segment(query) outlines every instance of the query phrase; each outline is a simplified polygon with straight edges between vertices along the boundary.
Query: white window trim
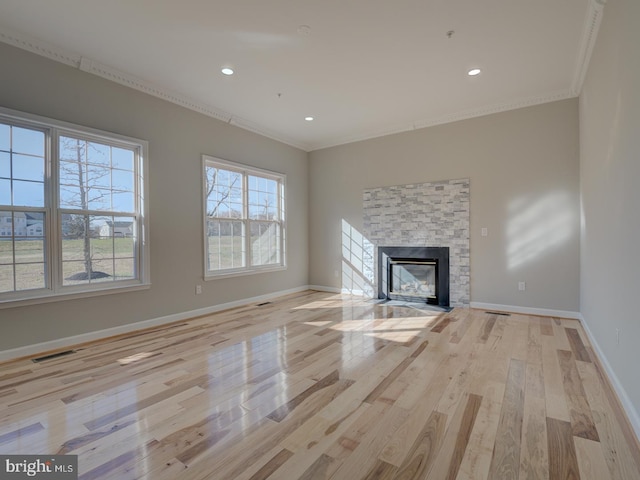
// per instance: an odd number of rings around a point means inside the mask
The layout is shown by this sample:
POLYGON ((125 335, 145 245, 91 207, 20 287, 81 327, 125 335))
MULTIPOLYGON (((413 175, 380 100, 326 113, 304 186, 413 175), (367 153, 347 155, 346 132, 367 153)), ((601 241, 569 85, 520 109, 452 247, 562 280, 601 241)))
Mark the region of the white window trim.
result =
MULTIPOLYGON (((46 211, 45 227, 48 243, 45 249, 45 264, 47 268, 48 288, 2 293, 0 297, 0 309, 110 294, 146 289, 150 288, 150 256, 148 218, 149 206, 148 194, 149 190, 148 176, 148 141, 82 126, 50 118, 0 107, 0 118, 27 128, 46 130, 45 173, 45 206, 41 209, 46 211), (59 280, 60 270, 59 218, 63 209, 58 208, 58 172, 52 170, 52 165, 57 163, 57 139, 64 134, 76 135, 104 142, 110 145, 119 145, 138 149, 138 163, 135 167, 139 183, 137 201, 139 215, 138 236, 140 244, 140 253, 137 265, 140 279, 119 281, 111 284, 103 283, 96 283, 84 285, 63 286, 59 280)), ((33 207, 10 207, 15 210, 29 210, 33 207)))
MULTIPOLYGON (((286 210, 286 174, 284 174, 230 161, 207 155, 202 155, 202 200, 203 251, 204 255, 203 262, 203 277, 205 281, 263 273, 282 271, 287 269, 287 262, 286 233, 287 229, 286 210), (243 183, 247 181, 247 176, 253 174, 278 181, 281 185, 283 191, 278 193, 279 211, 282 215, 281 226, 280 265, 264 265, 260 266, 250 265, 250 259, 247 257, 247 266, 238 268, 215 271, 208 270, 207 266, 208 262, 207 195, 207 183, 206 166, 215 166, 243 174, 243 183)), ((247 207, 245 202, 247 198, 243 198, 243 207, 245 211, 243 222, 250 222, 246 211, 247 207)), ((250 246, 250 235, 247 228, 246 240, 246 248, 248 253, 250 246)), ((244 185, 245 193, 248 186, 244 185)))

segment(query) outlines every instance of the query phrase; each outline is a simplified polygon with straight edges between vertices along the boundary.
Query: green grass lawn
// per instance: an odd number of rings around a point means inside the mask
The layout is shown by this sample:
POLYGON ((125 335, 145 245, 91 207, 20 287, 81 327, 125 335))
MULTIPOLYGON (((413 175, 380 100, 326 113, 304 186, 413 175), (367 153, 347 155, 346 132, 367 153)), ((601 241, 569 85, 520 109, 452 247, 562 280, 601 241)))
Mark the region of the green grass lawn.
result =
MULTIPOLYGON (((0 240, 0 292, 14 290, 14 270, 13 266, 15 254, 15 289, 24 290, 45 287, 45 244, 44 239, 31 239, 12 242, 7 240, 0 240)), ((93 270, 107 273, 109 277, 93 281, 105 282, 135 277, 134 239, 130 238, 91 238, 90 247, 93 270)), ((62 241, 63 259, 63 279, 85 270, 84 263, 84 242, 81 238, 62 241)), ((64 281, 65 285, 88 283, 85 281, 64 281)))

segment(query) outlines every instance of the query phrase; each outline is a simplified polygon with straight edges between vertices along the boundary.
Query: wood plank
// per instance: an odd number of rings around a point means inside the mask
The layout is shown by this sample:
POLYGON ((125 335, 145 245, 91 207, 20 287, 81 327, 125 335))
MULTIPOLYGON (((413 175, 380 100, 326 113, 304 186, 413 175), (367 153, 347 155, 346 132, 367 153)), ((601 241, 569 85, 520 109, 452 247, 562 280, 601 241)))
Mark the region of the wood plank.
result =
POLYGON ((429 417, 423 429, 418 436, 409 450, 404 461, 397 470, 397 479, 412 478, 425 478, 432 467, 434 461, 443 441, 447 419, 445 415, 434 410, 429 417))
POLYGON ((563 383, 570 408, 570 413, 573 435, 595 441, 599 441, 598 433, 594 423, 593 417, 575 362, 572 352, 562 350, 558 350, 557 352, 563 377, 563 383))
POLYGON ((520 450, 524 405, 525 377, 525 363, 515 359, 510 362, 509 372, 504 397, 489 474, 489 478, 512 479, 518 479, 520 468, 520 450))
POLYGON ((587 362, 591 362, 590 356, 584 345, 580 336, 576 328, 569 328, 565 327, 565 331, 572 351, 574 355, 576 360, 581 361, 587 362))
POLYGON ((548 450, 549 464, 549 480, 580 480, 580 476, 577 457, 574 444, 571 424, 567 422, 547 417, 546 423, 547 427, 548 450))
POLYGON ((600 442, 596 442, 578 437, 573 438, 576 452, 576 456, 581 478, 586 479, 611 480, 611 476, 602 450, 600 442))
POLYGON ((293 452, 283 449, 253 475, 250 478, 250 480, 263 480, 269 477, 292 456, 293 456, 293 452))

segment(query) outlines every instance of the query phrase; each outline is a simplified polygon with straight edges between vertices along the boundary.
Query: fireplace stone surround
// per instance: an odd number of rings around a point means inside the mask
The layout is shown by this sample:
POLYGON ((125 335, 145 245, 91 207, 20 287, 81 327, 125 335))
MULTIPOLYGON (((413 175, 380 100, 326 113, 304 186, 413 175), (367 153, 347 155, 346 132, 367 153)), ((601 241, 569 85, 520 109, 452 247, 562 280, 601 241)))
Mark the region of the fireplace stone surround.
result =
POLYGON ((470 306, 470 275, 469 222, 470 182, 468 178, 442 181, 370 188, 363 190, 363 234, 374 246, 371 269, 375 271, 371 279, 374 283, 372 292, 379 293, 378 268, 379 247, 394 246, 419 247, 449 247, 450 306, 470 306))

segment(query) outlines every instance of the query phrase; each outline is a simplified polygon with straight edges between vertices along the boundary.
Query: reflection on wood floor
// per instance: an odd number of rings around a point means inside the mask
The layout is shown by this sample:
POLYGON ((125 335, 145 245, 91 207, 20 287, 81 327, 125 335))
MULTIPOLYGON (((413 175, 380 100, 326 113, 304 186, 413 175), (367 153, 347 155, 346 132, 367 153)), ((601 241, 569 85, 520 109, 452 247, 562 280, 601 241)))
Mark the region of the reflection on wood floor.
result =
POLYGON ((578 320, 518 315, 505 316, 461 308, 443 315, 406 307, 377 305, 358 298, 310 291, 276 299, 269 304, 248 306, 81 347, 77 353, 36 364, 25 360, 0 365, 0 454, 78 454, 80 479, 361 479, 640 479, 640 455, 637 443, 578 320))

